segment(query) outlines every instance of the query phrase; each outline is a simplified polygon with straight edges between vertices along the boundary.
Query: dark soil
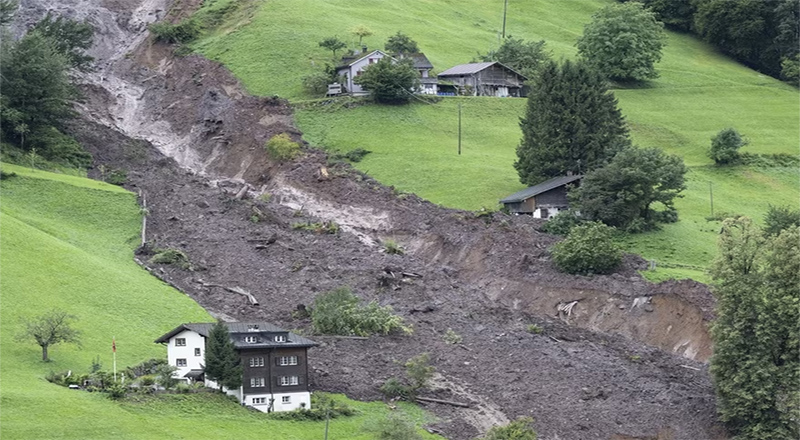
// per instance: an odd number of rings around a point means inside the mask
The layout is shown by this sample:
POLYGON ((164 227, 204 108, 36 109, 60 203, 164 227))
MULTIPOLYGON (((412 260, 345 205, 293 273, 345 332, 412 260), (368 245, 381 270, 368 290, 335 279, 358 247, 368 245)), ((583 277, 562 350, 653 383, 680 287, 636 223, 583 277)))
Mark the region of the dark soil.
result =
MULTIPOLYGON (((280 99, 249 97, 224 67, 197 56, 174 58, 169 47, 147 42, 117 66, 128 81, 144 90, 135 107, 147 119, 105 124, 132 130, 152 140, 158 147, 92 121, 119 121, 113 110, 118 97, 106 91, 102 83, 85 86, 84 119, 70 130, 93 154, 98 165, 128 170, 128 188, 142 193, 149 209, 147 239, 150 246, 180 249, 190 257, 192 270, 149 264, 151 272, 181 289, 218 317, 240 320, 266 320, 290 329, 309 332, 310 321, 291 317, 298 305, 310 305, 317 294, 348 285, 362 298, 390 306, 414 327, 414 335, 380 337, 358 340, 311 335, 322 344, 310 353, 312 388, 343 393, 358 399, 380 399, 378 388, 388 377, 402 375, 401 363, 418 353, 429 352, 439 375, 427 395, 471 404, 467 409, 429 403, 428 408, 439 418, 434 426, 451 439, 472 439, 493 425, 521 416, 533 416, 541 439, 725 439, 716 419, 713 390, 705 364, 712 350, 706 327, 713 310, 713 299, 704 285, 691 282, 647 283, 637 272, 645 262, 630 255, 617 273, 608 276, 578 277, 561 274, 550 263, 548 248, 559 238, 538 232, 539 221, 497 213, 487 216, 442 208, 410 195, 398 194, 345 164, 330 165, 325 154, 305 147, 303 158, 281 164, 269 160, 262 146, 271 136, 288 131, 298 141, 301 134, 293 125, 290 106, 280 99), (291 228, 295 222, 335 221, 343 229, 337 234, 320 234, 291 228), (202 282, 241 287, 254 295, 261 305, 251 306, 245 297, 214 287, 203 287, 202 282), (175 149, 162 138, 147 137, 147 125, 162 127, 183 144, 175 149), (388 238, 396 240, 406 251, 404 255, 386 255, 380 242, 388 238), (447 344, 442 337, 449 328, 463 338, 462 344, 447 344), (569 314, 557 311, 558 305, 578 301, 569 314), (539 335, 527 331, 529 323, 544 329, 539 335)), ((137 257, 146 263, 145 251, 137 257)))

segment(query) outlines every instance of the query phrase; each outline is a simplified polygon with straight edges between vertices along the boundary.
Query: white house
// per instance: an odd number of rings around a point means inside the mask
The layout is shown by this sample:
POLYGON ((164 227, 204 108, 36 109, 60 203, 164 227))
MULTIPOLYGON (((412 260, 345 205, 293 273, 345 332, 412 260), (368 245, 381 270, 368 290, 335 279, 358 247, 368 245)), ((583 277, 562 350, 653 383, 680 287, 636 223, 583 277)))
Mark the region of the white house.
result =
POLYGON ((372 52, 346 57, 342 59, 343 64, 337 67, 337 75, 344 78, 344 85, 347 92, 353 95, 367 95, 369 92, 362 89, 359 85, 354 83, 354 79, 362 74, 364 69, 370 65, 376 63, 383 58, 390 56, 380 50, 373 50, 372 52))
MULTIPOLYGON (((307 354, 308 348, 316 346, 315 342, 267 323, 237 323, 225 323, 240 358, 243 369, 242 385, 236 389, 226 390, 227 394, 235 396, 239 402, 265 412, 294 410, 300 408, 311 408, 310 393, 308 387, 308 369, 307 354)), ((188 382, 203 381, 208 387, 219 388, 218 384, 204 377, 204 361, 207 338, 214 323, 188 323, 179 326, 154 341, 166 345, 169 365, 176 367, 174 377, 188 382)))

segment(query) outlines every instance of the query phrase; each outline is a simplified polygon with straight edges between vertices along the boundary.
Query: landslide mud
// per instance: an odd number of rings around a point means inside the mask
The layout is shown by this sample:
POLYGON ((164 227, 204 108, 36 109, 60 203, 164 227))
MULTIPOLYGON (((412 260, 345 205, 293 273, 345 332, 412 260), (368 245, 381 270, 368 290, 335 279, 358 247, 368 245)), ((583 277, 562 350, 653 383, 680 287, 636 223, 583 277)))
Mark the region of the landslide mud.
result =
MULTIPOLYGON (((726 438, 715 420, 714 395, 705 364, 711 352, 707 328, 714 302, 705 286, 690 282, 648 283, 635 272, 643 262, 630 255, 619 272, 611 276, 573 277, 555 271, 547 250, 558 238, 539 232, 537 220, 496 214, 489 218, 436 206, 413 196, 403 196, 345 165, 328 166, 325 154, 307 148, 303 157, 287 164, 272 163, 263 150, 264 140, 285 131, 299 141, 301 134, 293 125, 291 107, 281 99, 250 97, 224 67, 197 56, 173 57, 169 47, 149 41, 143 25, 165 15, 166 5, 150 0, 135 2, 105 2, 89 16, 105 25, 97 54, 103 69, 85 79, 82 118, 71 130, 95 156, 96 164, 129 170, 129 188, 147 196, 149 243, 183 250, 192 261, 193 271, 166 266, 150 267, 154 274, 178 287, 216 315, 239 320, 263 319, 291 329, 309 330, 309 320, 291 317, 298 304, 310 305, 317 294, 346 285, 364 299, 390 305, 414 327, 414 334, 356 340, 316 337, 323 344, 311 353, 312 387, 365 399, 380 399, 377 388, 387 377, 401 375, 400 363, 421 352, 429 352, 440 376, 431 395, 471 403, 468 409, 432 404, 427 407, 439 418, 435 424, 449 439, 472 439, 492 424, 524 416, 532 416, 542 439, 634 438, 709 439, 726 438), (343 227, 337 235, 316 234, 291 228, 295 222, 335 221, 343 227), (255 295, 260 305, 252 306, 243 297, 203 283, 242 287, 255 295), (390 237, 406 248, 406 255, 386 255, 379 244, 390 237), (447 344, 441 336, 450 328, 463 337, 462 345, 447 344), (541 335, 527 332, 529 323, 543 327, 541 335), (558 305, 575 302, 569 313, 558 312, 558 305)), ((61 6, 79 17, 89 10, 86 2, 74 0, 61 6)), ((46 1, 26 0, 22 4, 38 12, 46 1)))

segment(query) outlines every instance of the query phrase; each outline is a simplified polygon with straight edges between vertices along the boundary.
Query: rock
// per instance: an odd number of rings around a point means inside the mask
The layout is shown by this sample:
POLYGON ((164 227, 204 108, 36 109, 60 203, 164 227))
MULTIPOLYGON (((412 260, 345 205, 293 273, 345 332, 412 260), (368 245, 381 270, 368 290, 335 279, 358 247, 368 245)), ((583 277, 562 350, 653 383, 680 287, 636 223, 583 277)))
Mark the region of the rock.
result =
POLYGON ((196 205, 201 208, 206 209, 210 207, 209 203, 207 201, 203 200, 196 202, 196 205))

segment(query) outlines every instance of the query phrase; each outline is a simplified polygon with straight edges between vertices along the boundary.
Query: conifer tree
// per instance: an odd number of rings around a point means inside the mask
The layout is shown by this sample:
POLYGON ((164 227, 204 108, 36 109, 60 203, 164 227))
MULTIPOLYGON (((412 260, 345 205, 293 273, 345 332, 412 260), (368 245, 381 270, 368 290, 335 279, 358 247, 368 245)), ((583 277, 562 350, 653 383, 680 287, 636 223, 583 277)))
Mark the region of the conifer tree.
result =
POLYGON ((554 61, 547 62, 531 86, 525 115, 520 121, 523 137, 517 149, 518 158, 514 165, 519 174, 521 182, 528 185, 534 185, 550 178, 572 173, 584 173, 601 166, 617 152, 630 144, 627 127, 617 105, 617 100, 608 90, 606 80, 583 62, 574 62, 567 60, 560 66, 554 61))
POLYGON ((224 323, 220 319, 211 329, 206 343, 205 360, 205 365, 204 369, 206 378, 216 381, 221 387, 230 389, 239 387, 242 383, 242 368, 240 364, 240 358, 230 337, 229 332, 224 323))

